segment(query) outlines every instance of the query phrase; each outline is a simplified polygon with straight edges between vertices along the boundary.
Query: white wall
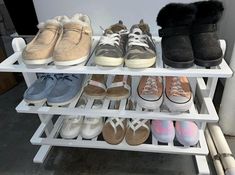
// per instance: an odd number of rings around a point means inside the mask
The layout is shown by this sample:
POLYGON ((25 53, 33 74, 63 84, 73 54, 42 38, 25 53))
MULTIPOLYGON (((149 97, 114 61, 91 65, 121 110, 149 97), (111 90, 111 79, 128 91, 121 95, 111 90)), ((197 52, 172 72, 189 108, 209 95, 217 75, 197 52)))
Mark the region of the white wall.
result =
POLYGON ((153 35, 157 35, 156 17, 160 9, 165 5, 171 2, 182 2, 186 3, 190 2, 194 2, 196 0, 34 0, 34 3, 37 15, 39 21, 44 21, 55 16, 60 15, 72 15, 75 13, 82 13, 87 14, 91 18, 93 29, 95 35, 101 34, 102 32, 99 26, 106 28, 112 24, 116 23, 120 19, 129 27, 134 24, 139 22, 139 20, 143 18, 150 25, 151 29, 153 35))

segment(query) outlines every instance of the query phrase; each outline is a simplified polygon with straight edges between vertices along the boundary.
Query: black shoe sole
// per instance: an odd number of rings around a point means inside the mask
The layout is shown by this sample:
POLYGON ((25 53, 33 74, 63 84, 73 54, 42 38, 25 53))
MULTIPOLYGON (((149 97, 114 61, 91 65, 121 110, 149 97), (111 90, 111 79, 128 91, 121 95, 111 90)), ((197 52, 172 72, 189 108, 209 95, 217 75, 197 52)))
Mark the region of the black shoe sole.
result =
POLYGON ((174 61, 167 59, 162 53, 162 56, 164 64, 165 64, 173 68, 189 68, 193 66, 194 64, 194 60, 192 60, 185 62, 180 62, 174 61))
POLYGON ((218 58, 220 59, 210 60, 205 60, 195 59, 194 62, 196 65, 204 67, 210 67, 217 66, 222 62, 222 58, 218 58))

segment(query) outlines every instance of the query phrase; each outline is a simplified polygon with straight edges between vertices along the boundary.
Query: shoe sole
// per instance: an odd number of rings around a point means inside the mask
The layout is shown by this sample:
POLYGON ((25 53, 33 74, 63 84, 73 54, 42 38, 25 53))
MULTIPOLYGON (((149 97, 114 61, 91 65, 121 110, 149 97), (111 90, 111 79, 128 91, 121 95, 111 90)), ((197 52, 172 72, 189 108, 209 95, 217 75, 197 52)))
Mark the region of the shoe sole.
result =
POLYGON ((54 61, 54 64, 58 66, 69 66, 83 63, 84 62, 87 60, 89 55, 86 56, 75 60, 65 61, 54 61))
POLYGON ((73 98, 67 101, 58 103, 50 102, 47 101, 47 104, 53 106, 62 106, 70 104, 72 102, 77 98, 78 98, 79 91, 73 98))
POLYGON ((95 99, 99 100, 103 100, 104 99, 106 95, 97 96, 93 96, 89 95, 88 94, 84 92, 85 93, 83 93, 85 97, 90 99, 93 100, 97 100, 95 99))
POLYGON ((124 60, 124 59, 120 57, 121 58, 108 57, 104 57, 98 56, 100 57, 95 57, 95 61, 96 65, 103 66, 113 67, 118 66, 122 64, 123 64, 124 60))
POLYGON ((32 100, 24 99, 25 102, 29 104, 41 104, 46 102, 47 100, 48 99, 36 100, 32 100))
POLYGON ((146 109, 150 109, 152 110, 160 108, 161 105, 163 101, 163 95, 157 100, 151 101, 145 100, 138 95, 137 98, 137 104, 141 107, 146 109))
POLYGON ((123 99, 127 99, 130 95, 130 93, 127 94, 123 96, 116 96, 118 97, 108 96, 106 94, 106 99, 116 101, 122 100, 123 99))
POLYGON ((146 68, 150 67, 155 63, 156 59, 156 57, 152 57, 154 58, 144 59, 139 58, 128 60, 129 59, 125 59, 125 65, 130 68, 146 68))
POLYGON ((165 93, 164 94, 164 102, 165 104, 171 112, 184 112, 189 110, 193 103, 193 97, 190 98, 190 100, 184 103, 175 103, 169 100, 165 93))
POLYGON ((189 68, 193 66, 194 64, 194 60, 189 61, 185 62, 181 62, 173 61, 168 59, 163 55, 162 54, 164 64, 165 64, 173 68, 189 68))
POLYGON ((220 59, 212 60, 205 60, 195 59, 194 62, 196 65, 206 67, 210 67, 217 66, 222 62, 222 58, 218 58, 220 59))
POLYGON ((25 58, 22 59, 23 61, 26 65, 39 65, 48 64, 53 61, 52 57, 49 57, 51 58, 36 60, 32 60, 34 59, 30 60, 24 59, 25 58))
POLYGON ((78 137, 79 136, 79 132, 78 134, 69 135, 65 135, 61 133, 63 132, 60 132, 60 136, 65 139, 73 139, 78 137))

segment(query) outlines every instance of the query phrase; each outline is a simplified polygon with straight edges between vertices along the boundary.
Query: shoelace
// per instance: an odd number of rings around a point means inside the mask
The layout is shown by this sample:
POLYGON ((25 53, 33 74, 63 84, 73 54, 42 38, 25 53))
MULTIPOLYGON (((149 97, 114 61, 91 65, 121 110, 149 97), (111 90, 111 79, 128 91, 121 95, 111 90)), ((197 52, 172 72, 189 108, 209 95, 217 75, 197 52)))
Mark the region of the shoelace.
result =
POLYGON ((54 80, 54 79, 51 75, 47 74, 46 75, 42 75, 41 78, 43 80, 50 79, 54 80))
POLYGON ((172 96, 176 96, 178 95, 185 96, 186 94, 182 87, 182 85, 180 81, 179 77, 173 77, 171 82, 170 93, 172 96))
POLYGON ((118 45, 119 47, 121 36, 121 35, 126 34, 129 32, 126 30, 122 30, 118 33, 106 34, 106 35, 101 37, 99 45, 112 45, 110 46, 118 45))
POLYGON ((157 81, 157 77, 155 77, 149 76, 147 79, 146 83, 143 90, 143 94, 147 95, 151 95, 157 93, 158 91, 157 81))
POLYGON ((142 46, 148 48, 149 48, 147 40, 148 36, 143 34, 141 30, 142 29, 136 28, 135 28, 132 33, 129 34, 128 46, 142 46))

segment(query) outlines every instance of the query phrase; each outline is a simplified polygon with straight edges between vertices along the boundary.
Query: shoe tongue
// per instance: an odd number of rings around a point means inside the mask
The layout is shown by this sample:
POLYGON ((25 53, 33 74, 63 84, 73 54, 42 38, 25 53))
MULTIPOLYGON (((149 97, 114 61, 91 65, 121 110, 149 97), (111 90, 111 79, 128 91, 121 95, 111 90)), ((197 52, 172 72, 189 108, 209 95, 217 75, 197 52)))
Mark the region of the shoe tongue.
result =
POLYGON ((124 26, 122 21, 119 21, 119 22, 109 27, 107 30, 110 30, 114 33, 118 33, 122 30, 126 30, 127 29, 125 25, 124 26))
POLYGON ((113 34, 114 32, 112 30, 108 29, 106 29, 104 33, 105 33, 105 35, 109 34, 113 34))
POLYGON ((131 30, 131 33, 133 33, 137 35, 142 35, 143 33, 141 29, 137 26, 135 28, 134 26, 131 30))
POLYGON ((136 24, 132 26, 130 30, 132 34, 134 32, 136 31, 133 31, 137 28, 141 30, 142 33, 149 33, 150 31, 148 24, 144 23, 144 21, 142 20, 140 20, 139 24, 136 24))

